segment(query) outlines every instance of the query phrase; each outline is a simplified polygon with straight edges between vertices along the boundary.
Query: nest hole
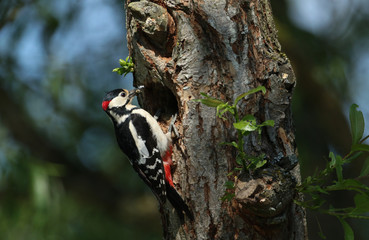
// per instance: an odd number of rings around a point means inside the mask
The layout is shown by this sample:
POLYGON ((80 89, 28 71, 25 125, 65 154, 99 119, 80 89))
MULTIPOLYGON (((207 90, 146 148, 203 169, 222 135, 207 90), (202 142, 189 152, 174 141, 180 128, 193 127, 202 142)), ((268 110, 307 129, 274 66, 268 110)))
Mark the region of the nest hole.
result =
POLYGON ((160 112, 159 121, 166 121, 170 120, 172 116, 178 112, 178 104, 177 100, 175 96, 169 88, 165 86, 160 83, 150 83, 152 84, 147 84, 143 90, 143 93, 139 99, 139 102, 142 107, 152 115, 155 115, 159 110, 160 112))

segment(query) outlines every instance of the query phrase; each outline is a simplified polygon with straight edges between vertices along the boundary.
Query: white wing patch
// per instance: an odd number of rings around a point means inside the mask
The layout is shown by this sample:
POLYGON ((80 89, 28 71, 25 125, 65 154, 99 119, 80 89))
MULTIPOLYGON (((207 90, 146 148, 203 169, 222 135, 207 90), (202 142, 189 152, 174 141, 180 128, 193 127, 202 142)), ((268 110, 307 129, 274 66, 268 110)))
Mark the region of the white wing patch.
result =
MULTIPOLYGON (((129 122, 129 128, 130 130, 137 147, 140 154, 140 159, 138 162, 139 165, 145 165, 146 163, 146 159, 151 158, 156 152, 160 153, 160 152, 157 148, 153 148, 151 155, 150 155, 145 143, 146 143, 146 141, 142 139, 142 137, 138 135, 136 129, 132 123, 133 122, 129 122)), ((154 164, 150 166, 145 166, 149 169, 155 169, 158 163, 160 165, 162 160, 157 158, 154 164)), ((161 172, 163 171, 158 171, 161 172)))
POLYGON ((155 118, 151 116, 148 112, 142 109, 135 109, 131 112, 134 113, 136 112, 141 115, 144 116, 149 125, 152 129, 151 129, 153 133, 154 138, 157 140, 157 147, 161 155, 165 154, 166 150, 167 150, 169 145, 170 145, 170 139, 168 139, 167 135, 164 134, 158 123, 155 119, 155 118))
POLYGON ((137 147, 140 154, 140 159, 139 164, 145 164, 146 160, 146 158, 148 158, 150 157, 149 152, 145 144, 146 141, 141 138, 141 136, 138 136, 137 133, 136 129, 132 123, 133 122, 129 122, 129 128, 131 132, 133 138, 135 142, 137 147))

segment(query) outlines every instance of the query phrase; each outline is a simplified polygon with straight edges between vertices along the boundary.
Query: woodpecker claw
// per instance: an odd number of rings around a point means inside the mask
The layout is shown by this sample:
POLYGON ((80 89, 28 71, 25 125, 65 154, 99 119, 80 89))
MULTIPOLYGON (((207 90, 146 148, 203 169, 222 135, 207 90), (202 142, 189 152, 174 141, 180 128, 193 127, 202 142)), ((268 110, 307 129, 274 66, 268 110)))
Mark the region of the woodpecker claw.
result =
MULTIPOLYGON (((170 138, 171 134, 172 130, 173 131, 176 137, 179 138, 179 133, 177 129, 174 124, 175 124, 175 123, 177 116, 177 112, 176 114, 172 115, 168 130, 167 134, 170 138)), ((156 119, 154 120, 158 120, 161 114, 161 109, 158 109, 154 116, 152 116, 156 119)))
POLYGON ((168 133, 171 134, 172 129, 178 139, 179 135, 179 134, 177 129, 174 124, 176 120, 177 116, 177 112, 175 115, 173 115, 169 126, 168 133))

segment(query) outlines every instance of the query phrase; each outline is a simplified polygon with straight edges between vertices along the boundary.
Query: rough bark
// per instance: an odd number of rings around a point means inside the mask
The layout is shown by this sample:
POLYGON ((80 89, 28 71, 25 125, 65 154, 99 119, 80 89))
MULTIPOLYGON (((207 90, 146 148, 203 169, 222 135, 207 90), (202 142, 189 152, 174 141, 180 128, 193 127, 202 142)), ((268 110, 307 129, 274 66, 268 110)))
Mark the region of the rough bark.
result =
POLYGON ((175 214, 169 206, 162 212, 170 220, 163 222, 165 239, 306 239, 305 211, 293 203, 293 198, 299 197, 294 188, 300 177, 290 106, 292 91, 295 85, 295 78, 289 60, 281 51, 272 17, 270 5, 267 0, 207 0, 197 1, 175 0, 127 1, 127 35, 130 54, 135 64, 134 84, 146 86, 140 102, 142 107, 153 113, 161 108, 163 128, 171 115, 178 113, 177 127, 181 137, 175 141, 174 154, 174 180, 177 189, 194 212, 195 219, 193 223, 186 221, 184 225, 180 225, 175 214), (230 102, 239 95, 259 85, 265 86, 268 92, 264 95, 255 94, 239 103, 241 114, 253 114, 261 122, 270 119, 275 120, 275 126, 265 129, 260 137, 256 134, 250 135, 246 140, 245 148, 250 155, 265 154, 268 161, 267 167, 257 173, 238 176, 235 191, 235 198, 230 202, 223 202, 219 199, 224 195, 226 181, 233 176, 226 176, 236 166, 235 159, 236 153, 233 148, 220 145, 221 142, 229 142, 236 139, 236 133, 232 126, 232 121, 224 121, 216 118, 215 110, 192 100, 200 98, 200 93, 204 92, 214 97, 230 102))

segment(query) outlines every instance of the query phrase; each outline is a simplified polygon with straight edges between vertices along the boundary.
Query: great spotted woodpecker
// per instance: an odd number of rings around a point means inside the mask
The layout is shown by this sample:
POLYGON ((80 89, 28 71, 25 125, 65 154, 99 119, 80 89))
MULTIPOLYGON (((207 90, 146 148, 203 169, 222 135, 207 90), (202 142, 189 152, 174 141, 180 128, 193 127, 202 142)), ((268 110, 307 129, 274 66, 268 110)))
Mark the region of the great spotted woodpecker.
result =
POLYGON ((184 213, 193 221, 193 215, 184 201, 175 189, 173 184, 170 167, 172 151, 170 131, 165 135, 155 118, 146 111, 136 106, 131 104, 132 100, 141 90, 137 89, 130 91, 123 89, 116 89, 107 93, 104 98, 102 104, 103 109, 111 119, 113 123, 118 144, 121 149, 128 157, 133 168, 149 187, 157 198, 161 206, 168 200, 176 210, 181 220, 184 221, 184 213))

